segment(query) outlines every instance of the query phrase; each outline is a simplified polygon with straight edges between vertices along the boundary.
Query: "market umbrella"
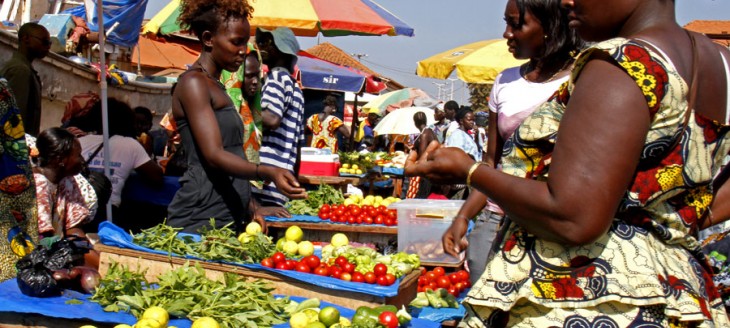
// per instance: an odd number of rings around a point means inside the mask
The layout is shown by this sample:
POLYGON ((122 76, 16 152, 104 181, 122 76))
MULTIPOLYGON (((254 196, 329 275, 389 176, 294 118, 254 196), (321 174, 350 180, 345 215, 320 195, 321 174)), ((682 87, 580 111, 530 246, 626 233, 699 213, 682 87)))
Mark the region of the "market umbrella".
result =
POLYGON ((442 79, 448 78, 456 68, 457 76, 463 81, 469 83, 493 83, 497 75, 504 69, 520 65, 526 61, 522 60, 516 60, 508 50, 507 41, 504 39, 493 39, 473 43, 465 45, 440 53, 418 62, 416 74, 423 77, 442 79))
MULTIPOLYGON (((248 2, 254 7, 253 17, 250 22, 252 34, 259 27, 270 29, 282 26, 291 28, 297 36, 315 36, 319 33, 326 36, 365 35, 414 36, 414 29, 378 4, 370 0, 260 0, 248 2)), ((143 33, 168 34, 182 30, 177 22, 180 8, 180 0, 172 0, 144 26, 143 33)))
POLYGON ((414 88, 406 88, 397 90, 382 94, 361 107, 362 111, 365 112, 377 111, 381 116, 387 111, 391 111, 398 108, 403 108, 413 106, 429 107, 437 104, 438 102, 422 90, 414 88))
POLYGON ((431 125, 435 123, 434 112, 432 109, 425 107, 408 107, 397 109, 384 116, 373 129, 378 135, 393 134, 409 135, 410 134, 417 134, 421 132, 416 126, 413 119, 413 115, 417 112, 422 112, 426 114, 427 121, 427 125, 431 125))

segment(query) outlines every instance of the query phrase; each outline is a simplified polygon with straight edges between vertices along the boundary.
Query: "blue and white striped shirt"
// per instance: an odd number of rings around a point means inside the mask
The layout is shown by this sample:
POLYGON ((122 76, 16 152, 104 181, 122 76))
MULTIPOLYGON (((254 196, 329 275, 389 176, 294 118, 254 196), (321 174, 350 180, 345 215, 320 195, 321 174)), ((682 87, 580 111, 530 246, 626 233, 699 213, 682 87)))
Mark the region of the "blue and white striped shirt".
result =
MULTIPOLYGON (((262 89, 261 108, 281 118, 280 126, 275 130, 264 130, 261 147, 259 152, 261 164, 274 166, 286 169, 294 174, 294 168, 297 158, 297 145, 304 140, 303 120, 304 110, 304 98, 300 88, 287 70, 277 66, 269 72, 265 83, 262 89)), ((287 202, 288 198, 281 194, 273 183, 269 183, 262 189, 254 190, 263 202, 274 203, 282 205, 287 202)))

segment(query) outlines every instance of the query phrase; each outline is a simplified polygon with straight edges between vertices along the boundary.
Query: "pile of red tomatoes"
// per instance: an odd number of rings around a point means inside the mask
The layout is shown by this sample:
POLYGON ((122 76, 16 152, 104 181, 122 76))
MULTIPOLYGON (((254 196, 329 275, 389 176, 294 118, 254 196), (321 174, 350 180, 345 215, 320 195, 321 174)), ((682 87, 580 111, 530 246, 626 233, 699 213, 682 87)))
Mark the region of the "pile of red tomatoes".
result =
POLYGON ((394 209, 389 209, 382 205, 375 207, 371 205, 337 205, 323 204, 319 210, 318 215, 322 220, 329 220, 334 223, 357 224, 380 224, 388 226, 395 226, 398 224, 397 217, 397 211, 394 209))
POLYGON ((336 278, 341 280, 379 285, 384 286, 389 286, 395 283, 396 279, 395 275, 387 272, 387 265, 380 263, 376 264, 371 272, 364 273, 355 271, 356 264, 350 262, 343 256, 339 256, 329 265, 323 262, 315 255, 306 256, 299 260, 287 259, 285 254, 281 252, 276 252, 270 258, 265 258, 261 261, 261 265, 267 267, 282 270, 293 270, 298 272, 315 274, 316 275, 336 278))
POLYGON ((430 289, 435 291, 440 288, 443 288, 456 297, 462 292, 470 287, 471 287, 470 276, 468 272, 464 270, 457 271, 446 275, 444 267, 436 267, 431 271, 424 270, 418 280, 418 292, 422 292, 430 289))

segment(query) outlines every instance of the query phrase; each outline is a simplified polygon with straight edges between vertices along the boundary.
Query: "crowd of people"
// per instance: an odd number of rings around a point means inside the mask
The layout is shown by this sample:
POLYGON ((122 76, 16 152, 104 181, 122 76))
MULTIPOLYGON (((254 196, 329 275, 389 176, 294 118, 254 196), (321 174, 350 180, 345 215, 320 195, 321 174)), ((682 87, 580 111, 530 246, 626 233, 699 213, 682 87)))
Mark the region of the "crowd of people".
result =
MULTIPOLYGON (((378 136, 374 129, 382 114, 373 109, 359 125, 350 130, 336 115, 338 98, 325 96, 321 112, 305 119, 303 91, 292 75, 300 46, 290 28, 256 29, 254 43, 249 42, 251 7, 246 1, 182 0, 179 21, 203 44, 201 55, 179 79, 172 91, 172 108, 165 120, 181 164, 180 188, 167 209, 167 224, 194 233, 214 220, 217 227, 230 224, 239 231, 251 220, 265 226, 264 215, 290 216, 283 205, 289 200, 307 197, 296 177, 306 128, 312 135, 305 145, 337 151, 344 148, 337 140, 353 138, 361 151, 402 147, 410 151, 405 171, 410 178, 406 194, 412 198, 447 198, 467 200, 442 238, 445 252, 458 256, 465 249, 473 286, 463 303, 468 311, 460 327, 537 327, 602 325, 608 327, 730 327, 723 299, 729 296, 719 293, 697 232, 730 218, 724 169, 730 142, 730 52, 698 34, 685 31, 675 21, 675 0, 614 1, 564 0, 506 0, 504 36, 514 57, 528 62, 500 73, 492 87, 487 112, 476 112, 453 101, 433 106, 434 125, 419 111, 412 118, 419 133, 400 139, 378 136), (469 219, 476 223, 467 236, 469 219)), ((154 159, 151 110, 109 99, 110 173, 107 184, 87 172, 103 169, 101 105, 96 99, 64 118, 63 126, 40 131, 40 81, 31 63, 47 55, 51 40, 44 27, 30 22, 19 29, 19 50, 0 70, 0 116, 4 173, 0 185, 1 226, 0 261, 10 264, 33 247, 38 238, 60 238, 92 232, 104 217, 107 202, 118 209, 125 182, 133 170, 152 186, 162 184, 163 170, 154 159)), ((4 269, 1 280, 13 276, 4 269)))

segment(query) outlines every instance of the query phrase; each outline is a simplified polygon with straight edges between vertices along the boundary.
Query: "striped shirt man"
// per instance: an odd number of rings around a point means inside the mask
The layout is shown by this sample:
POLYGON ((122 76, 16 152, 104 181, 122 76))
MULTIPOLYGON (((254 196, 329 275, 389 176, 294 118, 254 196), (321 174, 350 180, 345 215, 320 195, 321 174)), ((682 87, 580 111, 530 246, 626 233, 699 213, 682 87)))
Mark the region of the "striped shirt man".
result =
MULTIPOLYGON (((295 174, 294 169, 297 158, 297 147, 304 139, 303 121, 304 109, 304 99, 301 89, 287 70, 281 67, 275 67, 267 75, 267 79, 262 89, 261 108, 268 111, 281 119, 281 123, 277 129, 273 130, 264 129, 261 147, 259 152, 261 164, 274 166, 286 169, 295 174)), ((267 183, 263 188, 254 190, 260 202, 265 205, 284 205, 289 199, 279 192, 273 183, 267 183)))

